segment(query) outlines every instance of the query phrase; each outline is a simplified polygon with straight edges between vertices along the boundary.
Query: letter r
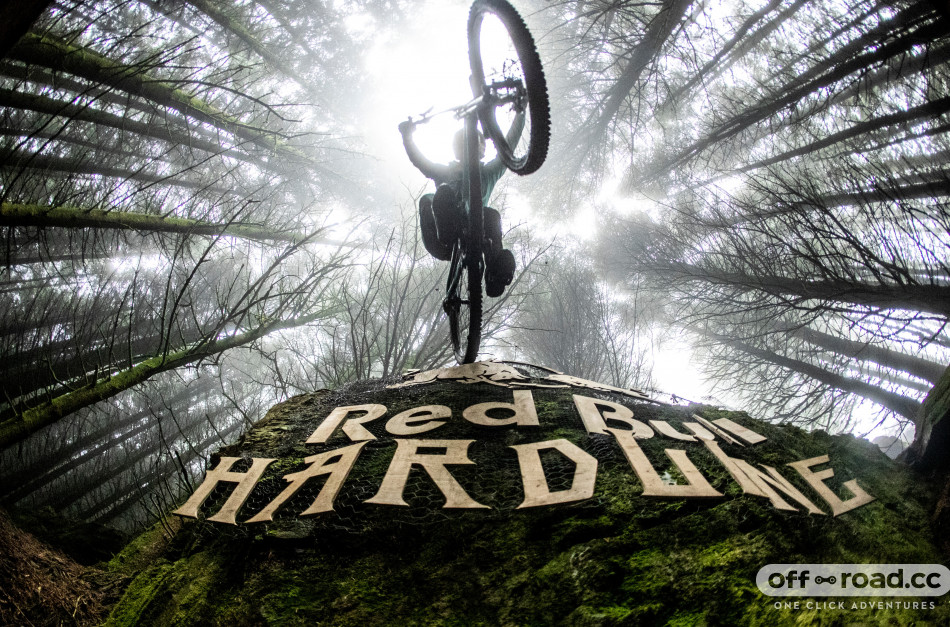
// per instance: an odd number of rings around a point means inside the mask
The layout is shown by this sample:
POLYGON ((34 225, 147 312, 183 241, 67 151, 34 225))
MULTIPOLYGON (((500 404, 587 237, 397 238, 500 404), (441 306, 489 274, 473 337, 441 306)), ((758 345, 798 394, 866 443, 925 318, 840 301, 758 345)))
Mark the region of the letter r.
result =
POLYGON ((351 441, 356 442, 377 439, 362 425, 384 415, 388 409, 383 405, 376 404, 367 404, 363 405, 337 407, 327 416, 306 441, 307 444, 324 444, 331 437, 337 428, 342 424, 343 431, 351 441), (350 418, 350 413, 365 412, 363 416, 350 418))

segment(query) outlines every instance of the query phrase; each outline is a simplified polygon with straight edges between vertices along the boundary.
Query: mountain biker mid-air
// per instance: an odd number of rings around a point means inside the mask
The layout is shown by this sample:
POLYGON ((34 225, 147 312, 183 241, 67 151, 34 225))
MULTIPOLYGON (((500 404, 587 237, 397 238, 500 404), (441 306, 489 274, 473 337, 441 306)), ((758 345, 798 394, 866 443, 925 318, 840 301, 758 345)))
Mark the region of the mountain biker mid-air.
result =
MULTIPOLYGON (((423 195, 419 202, 420 224, 424 247, 434 258, 445 261, 451 258, 453 246, 460 236, 464 222, 463 207, 458 194, 462 179, 462 161, 464 149, 463 130, 455 134, 453 147, 456 159, 448 164, 437 164, 426 158, 417 147, 412 136, 415 123, 410 119, 399 123, 399 128, 407 155, 414 166, 436 183, 436 192, 423 195)), ((500 213, 487 205, 494 187, 507 168, 499 156, 486 163, 480 163, 485 249, 485 289, 488 296, 497 298, 512 281, 515 269, 515 260, 512 251, 503 247, 500 213)), ((509 144, 514 145, 520 137, 525 123, 524 113, 517 113, 507 134, 509 144)), ((479 160, 485 156, 485 138, 479 131, 479 160)))

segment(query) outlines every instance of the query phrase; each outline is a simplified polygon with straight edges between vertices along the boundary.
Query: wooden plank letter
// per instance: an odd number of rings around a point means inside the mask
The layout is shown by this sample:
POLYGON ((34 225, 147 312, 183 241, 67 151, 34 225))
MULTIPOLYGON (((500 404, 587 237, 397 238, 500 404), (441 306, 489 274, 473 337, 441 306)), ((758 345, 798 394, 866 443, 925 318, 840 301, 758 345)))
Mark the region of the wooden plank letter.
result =
POLYGON ((737 465, 740 470, 756 483, 769 499, 774 508, 797 512, 796 508, 784 501, 773 488, 777 489, 803 506, 809 513, 821 515, 826 514, 816 506, 786 479, 779 474, 777 470, 762 463, 768 474, 762 472, 743 460, 733 458, 733 463, 737 465))
POLYGON ((647 425, 633 418, 633 411, 622 405, 608 401, 573 394, 574 401, 585 427, 589 433, 607 434, 609 430, 606 425, 606 420, 615 420, 631 426, 633 438, 646 439, 653 437, 653 430, 647 425))
POLYGON ((773 505, 782 509, 796 510, 785 502, 773 491, 769 491, 768 485, 762 486, 753 478, 747 475, 739 464, 739 460, 729 457, 718 445, 713 439, 702 439, 703 443, 723 465, 732 477, 739 485, 744 493, 756 496, 772 498, 773 505), (781 503, 786 507, 778 507, 781 503))
POLYGON ((330 475, 314 501, 301 515, 310 515, 333 510, 333 503, 366 441, 307 457, 304 461, 311 465, 301 471, 288 474, 283 477, 289 484, 278 496, 259 513, 245 522, 249 523, 271 521, 275 512, 289 499, 311 478, 326 474, 330 475))
POLYGON ((721 493, 714 489, 688 458, 685 450, 675 449, 665 449, 666 454, 685 478, 688 483, 680 485, 671 485, 664 482, 649 461, 631 431, 607 428, 607 432, 613 435, 620 446, 631 466, 644 486, 643 495, 648 496, 676 498, 723 497, 721 493))
POLYGON ((525 496, 524 500, 517 508, 523 508, 577 501, 587 499, 593 495, 598 464, 597 459, 566 439, 548 441, 511 446, 517 453, 522 475, 525 496), (576 466, 570 489, 551 492, 546 480, 539 453, 543 449, 555 449, 573 462, 576 466))
POLYGON ((271 458, 252 458, 252 464, 249 470, 245 472, 231 472, 230 469, 241 457, 222 457, 215 468, 207 472, 204 481, 183 506, 173 512, 178 515, 197 518, 200 507, 220 482, 226 482, 238 484, 218 513, 206 520, 237 525, 236 516, 238 511, 250 494, 259 479, 269 464, 276 460, 271 458))
POLYGON ((422 467, 442 492, 446 499, 445 508, 490 508, 473 500, 450 474, 445 466, 455 464, 474 464, 467 456, 468 447, 475 440, 434 440, 398 439, 396 451, 385 476, 376 495, 366 501, 367 503, 408 506, 404 499, 403 494, 409 473, 414 464, 422 467), (419 448, 445 448, 445 453, 437 454, 419 453, 419 448))
POLYGON ((799 511, 782 498, 775 488, 798 502, 811 513, 821 515, 825 514, 819 509, 773 468, 764 466, 770 474, 762 473, 743 460, 729 457, 718 445, 715 441, 704 439, 703 443, 716 457, 740 486, 744 493, 769 499, 774 508, 789 511, 799 511))
POLYGON ((684 422, 683 425, 695 434, 698 439, 702 441, 715 441, 715 435, 700 424, 695 422, 684 422))
POLYGON ((729 431, 748 443, 753 445, 767 440, 767 438, 733 421, 726 418, 721 418, 711 421, 716 425, 725 430, 729 431))
POLYGON ((337 407, 328 415, 307 440, 306 444, 324 444, 331 437, 338 426, 343 422, 343 431, 352 442, 363 441, 376 439, 374 435, 364 428, 362 424, 376 419, 384 415, 387 410, 384 405, 376 404, 366 404, 364 405, 337 407), (349 414, 362 412, 366 415, 351 418, 349 414))
POLYGON ((691 435, 681 433, 675 430, 668 422, 659 420, 649 420, 649 425, 662 435, 666 436, 673 439, 685 441, 696 441, 695 437, 691 435))
POLYGON ((714 434, 720 437, 728 443, 743 446, 740 442, 714 424, 697 414, 693 414, 692 417, 714 434))
POLYGON ((436 405, 428 405, 414 408, 400 413, 389 420, 386 425, 386 430, 393 435, 404 436, 413 435, 429 431, 445 424, 445 420, 439 420, 451 417, 451 410, 448 406, 436 405))
POLYGON ((821 456, 787 464, 796 470, 803 478, 831 507, 832 515, 836 516, 873 501, 874 497, 865 492, 858 484, 855 478, 843 484, 854 496, 846 501, 839 498, 823 481, 830 478, 834 475, 834 471, 830 468, 817 472, 811 471, 811 466, 829 462, 829 455, 821 456))
POLYGON ((467 407, 463 412, 463 418, 475 424, 486 426, 505 426, 509 425, 530 426, 538 426, 539 422, 532 394, 529 390, 519 390, 513 392, 514 403, 496 402, 481 403, 467 407), (487 415, 490 410, 506 410, 514 413, 506 418, 492 418, 487 415))

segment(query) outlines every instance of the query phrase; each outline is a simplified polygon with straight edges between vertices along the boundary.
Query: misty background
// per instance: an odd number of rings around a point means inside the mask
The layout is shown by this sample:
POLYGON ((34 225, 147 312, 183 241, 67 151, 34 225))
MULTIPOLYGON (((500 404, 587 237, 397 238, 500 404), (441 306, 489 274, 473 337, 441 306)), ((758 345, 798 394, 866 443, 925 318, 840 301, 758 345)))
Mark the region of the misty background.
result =
MULTIPOLYGON (((200 479, 211 451, 235 440, 274 404, 301 392, 454 363, 441 303, 447 264, 427 257, 418 235, 416 201, 433 187, 406 159, 396 125, 407 117, 468 99, 467 2, 378 0, 61 1, 51 4, 0 62, 0 224, 3 240, 0 286, 0 505, 9 508, 44 508, 130 531, 163 515, 200 479)), ((864 436, 913 439, 922 402, 948 366, 950 299, 950 151, 950 13, 940 3, 843 0, 663 0, 659 2, 520 0, 514 3, 534 35, 547 76, 552 108, 552 145, 546 165, 530 176, 505 175, 492 197, 519 263, 515 281, 501 299, 487 299, 481 358, 527 361, 609 384, 643 389, 666 401, 724 404, 760 418, 864 436)), ((431 159, 449 161, 456 121, 444 119, 418 129, 418 143, 431 159)))

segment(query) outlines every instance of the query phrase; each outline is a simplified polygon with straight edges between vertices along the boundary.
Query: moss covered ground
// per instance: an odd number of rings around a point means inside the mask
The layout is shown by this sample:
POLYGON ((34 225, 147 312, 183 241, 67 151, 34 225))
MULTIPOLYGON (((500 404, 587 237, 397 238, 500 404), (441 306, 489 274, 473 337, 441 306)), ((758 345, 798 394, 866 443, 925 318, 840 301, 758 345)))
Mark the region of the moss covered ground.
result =
MULTIPOLYGON (((935 503, 931 487, 863 440, 759 423, 744 415, 702 407, 681 408, 592 393, 633 408, 638 419, 666 420, 676 426, 697 413, 708 419, 728 417, 769 438, 756 446, 722 445, 727 453, 752 463, 772 465, 827 512, 829 507, 785 464, 828 453, 836 477, 826 482, 844 499, 841 482, 854 478, 877 500, 837 517, 778 511, 764 498, 745 495, 713 455, 700 445, 655 437, 639 443, 660 472, 668 462, 662 448, 682 448, 723 498, 698 500, 643 498, 641 483, 608 437, 587 435, 576 414, 569 389, 534 390, 541 426, 527 428, 473 427, 455 416, 473 402, 511 399, 512 390, 481 384, 444 383, 392 391, 374 382, 300 397, 276 408, 225 455, 278 457, 237 519, 247 520, 282 487, 280 476, 304 467, 303 457, 325 449, 303 442, 334 406, 382 402, 394 413, 417 405, 440 404, 453 407, 453 420, 421 438, 476 438, 470 452, 476 464, 452 470, 467 492, 492 510, 443 510, 439 493, 421 471, 412 475, 405 491, 409 507, 368 505, 396 447, 383 428, 386 418, 366 425, 377 437, 358 460, 337 501, 336 511, 305 519, 296 515, 316 493, 312 491, 290 501, 273 523, 221 525, 202 520, 224 499, 224 492, 209 499, 199 520, 184 519, 171 538, 160 526, 140 536, 108 564, 107 571, 129 583, 106 623, 112 625, 747 625, 950 624, 947 599, 881 598, 846 598, 844 610, 806 604, 830 599, 800 599, 797 610, 762 594, 754 584, 757 570, 769 563, 945 563, 934 544, 928 517, 935 503), (597 457, 600 464, 593 498, 568 504, 516 510, 523 493, 510 444, 566 438, 597 457), (928 602, 928 608, 878 605, 882 602, 928 602)), ((570 474, 560 459, 545 461, 553 490, 570 474)), ((337 434, 324 448, 347 444, 346 438, 337 434)))

